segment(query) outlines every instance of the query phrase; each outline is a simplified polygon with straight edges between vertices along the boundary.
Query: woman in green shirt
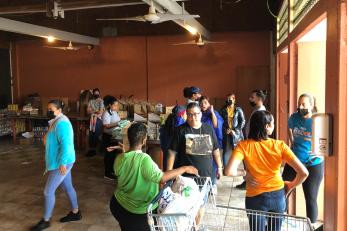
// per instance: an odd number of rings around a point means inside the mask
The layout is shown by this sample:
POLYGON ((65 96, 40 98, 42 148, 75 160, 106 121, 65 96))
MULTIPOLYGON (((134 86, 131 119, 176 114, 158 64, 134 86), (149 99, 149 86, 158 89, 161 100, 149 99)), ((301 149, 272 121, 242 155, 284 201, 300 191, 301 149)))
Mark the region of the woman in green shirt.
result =
POLYGON ((113 215, 120 225, 122 231, 144 231, 151 230, 147 222, 147 208, 150 203, 159 192, 159 185, 184 173, 194 174, 198 175, 198 170, 192 166, 185 166, 172 170, 166 172, 162 172, 148 154, 142 152, 142 146, 145 145, 147 138, 147 129, 145 125, 141 123, 133 123, 128 130, 128 138, 130 146, 129 151, 122 154, 117 157, 114 164, 115 175, 117 180, 117 186, 110 202, 110 209, 113 215))

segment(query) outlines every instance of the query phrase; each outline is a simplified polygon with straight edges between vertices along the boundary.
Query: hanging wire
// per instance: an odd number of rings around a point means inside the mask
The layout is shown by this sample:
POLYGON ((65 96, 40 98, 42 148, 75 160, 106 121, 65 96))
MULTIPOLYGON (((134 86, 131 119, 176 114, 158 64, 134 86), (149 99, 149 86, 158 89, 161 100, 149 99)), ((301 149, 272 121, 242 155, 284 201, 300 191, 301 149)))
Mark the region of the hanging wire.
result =
POLYGON ((271 10, 269 4, 269 0, 267 0, 267 8, 270 14, 275 18, 279 17, 275 15, 271 10))

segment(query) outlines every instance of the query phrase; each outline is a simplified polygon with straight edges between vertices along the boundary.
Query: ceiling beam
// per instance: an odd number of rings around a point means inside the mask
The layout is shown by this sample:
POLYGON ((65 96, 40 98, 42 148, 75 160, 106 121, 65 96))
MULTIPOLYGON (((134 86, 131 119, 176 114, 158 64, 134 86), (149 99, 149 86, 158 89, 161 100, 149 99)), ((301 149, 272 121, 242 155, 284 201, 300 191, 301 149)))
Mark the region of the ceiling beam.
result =
MULTIPOLYGON (((164 13, 164 8, 168 10, 170 13, 175 14, 189 14, 187 11, 183 10, 182 6, 180 6, 177 2, 170 0, 153 0, 155 4, 156 9, 160 12, 159 9, 162 9, 163 12, 160 13, 164 13), (160 8, 157 7, 159 4, 160 8)), ((200 34, 206 39, 210 39, 211 36, 209 31, 201 24, 195 19, 191 19, 187 20, 174 20, 174 22, 186 29, 189 30, 194 27, 198 32, 200 34)), ((142 0, 142 1, 148 3, 146 4, 150 4, 150 0, 142 0)))
MULTIPOLYGON (((136 0, 120 0, 116 2, 108 0, 85 0, 83 1, 60 2, 60 5, 64 11, 80 10, 84 10, 98 8, 119 7, 123 6, 138 5, 145 4, 136 0)), ((29 4, 31 5, 26 5, 6 6, 0 7, 0 15, 22 14, 29 13, 43 13, 47 12, 47 8, 46 4, 29 4)))
POLYGON ((99 39, 94 37, 87 36, 60 30, 55 29, 36 25, 3 18, 0 17, 0 30, 16 33, 28 35, 32 36, 45 38, 49 36, 53 36, 55 38, 59 40, 93 45, 99 45, 99 39))

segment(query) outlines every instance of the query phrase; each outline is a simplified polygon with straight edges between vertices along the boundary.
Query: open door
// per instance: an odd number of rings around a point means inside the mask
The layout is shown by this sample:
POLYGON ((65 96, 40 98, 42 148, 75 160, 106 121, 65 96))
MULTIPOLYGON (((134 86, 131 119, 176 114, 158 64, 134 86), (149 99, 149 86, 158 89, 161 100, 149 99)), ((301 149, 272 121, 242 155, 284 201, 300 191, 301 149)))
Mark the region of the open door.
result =
POLYGON ((11 90, 11 83, 10 64, 10 60, 9 49, 0 48, 0 109, 6 108, 8 104, 12 103, 11 90))

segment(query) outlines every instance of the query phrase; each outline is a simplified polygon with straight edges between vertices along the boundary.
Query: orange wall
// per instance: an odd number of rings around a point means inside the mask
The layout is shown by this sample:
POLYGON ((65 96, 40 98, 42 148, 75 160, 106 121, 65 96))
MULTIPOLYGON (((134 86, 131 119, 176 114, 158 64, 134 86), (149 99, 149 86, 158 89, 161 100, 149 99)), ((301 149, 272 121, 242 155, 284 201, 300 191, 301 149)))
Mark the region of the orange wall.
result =
POLYGON ((167 104, 174 104, 177 99, 180 104, 184 101, 182 93, 182 89, 186 86, 196 85, 202 88, 205 94, 213 98, 224 98, 226 94, 235 89, 235 71, 237 66, 260 66, 269 65, 270 59, 270 32, 235 32, 231 33, 212 34, 215 41, 225 41, 225 44, 215 44, 201 48, 194 46, 174 46, 170 44, 187 41, 193 38, 181 35, 173 36, 151 36, 147 38, 143 36, 129 37, 105 38, 101 39, 101 45, 90 51, 86 49, 74 52, 43 48, 39 41, 25 41, 16 43, 16 72, 19 89, 18 95, 22 97, 28 94, 36 92, 43 96, 67 96, 76 100, 79 90, 99 87, 103 94, 123 95, 127 96, 134 94, 136 98, 144 99, 148 96, 149 100, 158 101, 167 104), (148 73, 148 92, 147 89, 147 71, 148 73))

